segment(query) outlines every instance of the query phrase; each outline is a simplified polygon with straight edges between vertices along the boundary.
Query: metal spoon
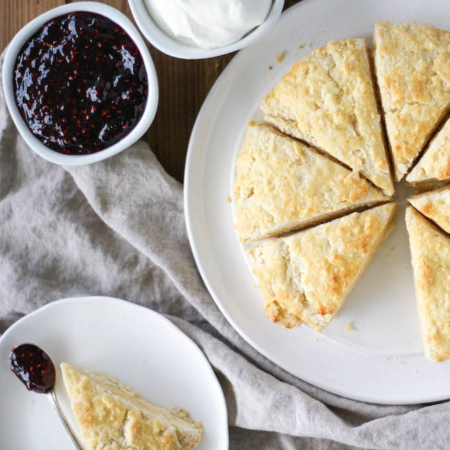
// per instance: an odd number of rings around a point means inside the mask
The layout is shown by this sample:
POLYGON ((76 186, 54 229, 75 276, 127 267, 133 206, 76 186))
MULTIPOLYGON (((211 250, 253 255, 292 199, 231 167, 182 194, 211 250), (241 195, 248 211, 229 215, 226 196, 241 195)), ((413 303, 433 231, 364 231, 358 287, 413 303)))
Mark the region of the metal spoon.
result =
POLYGON ((11 369, 19 379, 30 391, 46 395, 69 435, 74 445, 77 450, 85 450, 63 413, 57 399, 54 388, 56 379, 56 372, 54 364, 48 355, 41 349, 35 345, 31 344, 22 344, 12 350, 10 357, 11 369))

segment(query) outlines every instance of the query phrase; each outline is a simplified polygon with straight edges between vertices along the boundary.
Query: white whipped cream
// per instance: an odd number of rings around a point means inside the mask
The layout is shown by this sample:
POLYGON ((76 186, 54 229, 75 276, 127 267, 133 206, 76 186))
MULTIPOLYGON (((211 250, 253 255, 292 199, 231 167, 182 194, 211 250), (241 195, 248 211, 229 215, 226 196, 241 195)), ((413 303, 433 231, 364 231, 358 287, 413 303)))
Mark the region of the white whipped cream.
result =
POLYGON ((150 14, 159 27, 168 35, 183 43, 202 48, 216 48, 226 46, 239 40, 245 35, 263 22, 266 18, 272 6, 272 0, 145 0, 150 14))

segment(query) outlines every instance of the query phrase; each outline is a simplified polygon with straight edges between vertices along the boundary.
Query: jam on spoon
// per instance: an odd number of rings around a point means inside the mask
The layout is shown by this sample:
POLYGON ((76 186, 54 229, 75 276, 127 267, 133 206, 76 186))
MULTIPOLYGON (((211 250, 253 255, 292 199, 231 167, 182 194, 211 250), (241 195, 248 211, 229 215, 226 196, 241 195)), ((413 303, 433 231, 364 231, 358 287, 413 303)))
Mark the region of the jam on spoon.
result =
POLYGON ((111 146, 129 134, 142 117, 147 102, 148 90, 148 78, 143 59, 136 45, 125 31, 116 23, 101 15, 88 12, 73 12, 53 19, 38 30, 25 44, 17 56, 13 80, 15 101, 22 116, 31 132, 47 147, 60 153, 75 155, 94 153, 111 146))
POLYGON ((12 350, 10 358, 11 364, 11 369, 27 388, 29 390, 39 393, 47 393, 54 388, 56 376, 55 367, 49 356, 41 349, 35 345, 31 344, 22 344, 12 350))
POLYGON ((54 364, 48 355, 40 348, 33 344, 25 343, 13 349, 10 356, 10 366, 12 371, 27 388, 29 390, 38 393, 42 393, 46 395, 69 435, 76 450, 84 450, 84 448, 71 427, 62 411, 55 393, 54 389, 56 378, 56 372, 54 364))

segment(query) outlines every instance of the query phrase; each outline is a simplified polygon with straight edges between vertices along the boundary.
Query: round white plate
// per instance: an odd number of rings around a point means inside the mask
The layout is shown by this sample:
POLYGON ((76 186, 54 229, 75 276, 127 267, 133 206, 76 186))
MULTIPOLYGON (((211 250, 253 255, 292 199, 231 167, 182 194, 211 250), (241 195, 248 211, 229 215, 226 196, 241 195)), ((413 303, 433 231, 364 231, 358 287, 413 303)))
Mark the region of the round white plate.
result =
POLYGON ((450 361, 438 364, 425 361, 419 331, 408 242, 404 218, 404 206, 407 195, 411 194, 404 185, 397 185, 397 195, 400 205, 396 229, 385 243, 333 322, 322 334, 317 334, 306 325, 288 331, 264 318, 262 298, 234 232, 231 198, 235 163, 247 122, 252 119, 263 119, 258 106, 261 100, 294 62, 330 40, 345 38, 366 37, 370 44, 375 21, 424 21, 443 28, 449 28, 450 2, 413 0, 305 0, 287 11, 273 29, 256 44, 240 52, 227 67, 209 94, 197 119, 190 142, 185 177, 185 204, 189 237, 198 266, 208 288, 220 309, 237 331, 260 352, 291 373, 312 384, 337 394, 354 399, 385 404, 409 404, 442 400, 450 397, 450 361), (355 331, 346 331, 346 324, 352 320, 355 331), (281 63, 276 63, 277 55, 286 53, 281 63))
POLYGON ((42 395, 29 392, 9 369, 9 357, 11 348, 25 342, 35 343, 48 353, 58 368, 56 391, 62 407, 75 430, 77 428, 61 378, 59 363, 66 361, 83 368, 101 371, 111 375, 140 393, 143 398, 164 407, 180 407, 186 409, 194 420, 202 421, 204 428, 204 437, 198 449, 208 450, 213 449, 228 450, 228 431, 226 406, 222 390, 214 373, 205 356, 191 340, 167 319, 152 310, 121 300, 104 297, 88 297, 67 299, 52 303, 24 317, 7 330, 0 340, 0 448, 10 450, 72 450, 73 446, 46 397, 42 395))

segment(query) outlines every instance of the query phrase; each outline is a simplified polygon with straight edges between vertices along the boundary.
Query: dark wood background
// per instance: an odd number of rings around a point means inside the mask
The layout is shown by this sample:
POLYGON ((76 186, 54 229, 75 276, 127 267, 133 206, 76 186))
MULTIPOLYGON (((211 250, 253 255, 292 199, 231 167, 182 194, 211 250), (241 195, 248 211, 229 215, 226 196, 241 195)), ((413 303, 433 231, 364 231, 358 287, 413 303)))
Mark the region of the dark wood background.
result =
MULTIPOLYGON (((232 58, 233 54, 206 60, 192 61, 185 61, 167 56, 148 44, 158 73, 160 96, 158 110, 155 120, 147 133, 146 137, 151 147, 168 173, 180 181, 183 181, 184 169, 187 148, 191 131, 198 113, 204 100, 215 81, 232 58)), ((4 49, 17 31, 35 17, 50 9, 73 1, 69 0, 0 0, 0 53, 4 49)), ((133 20, 127 0, 101 0, 120 10, 133 20)), ((285 9, 300 1, 301 0, 286 0, 285 9)))

